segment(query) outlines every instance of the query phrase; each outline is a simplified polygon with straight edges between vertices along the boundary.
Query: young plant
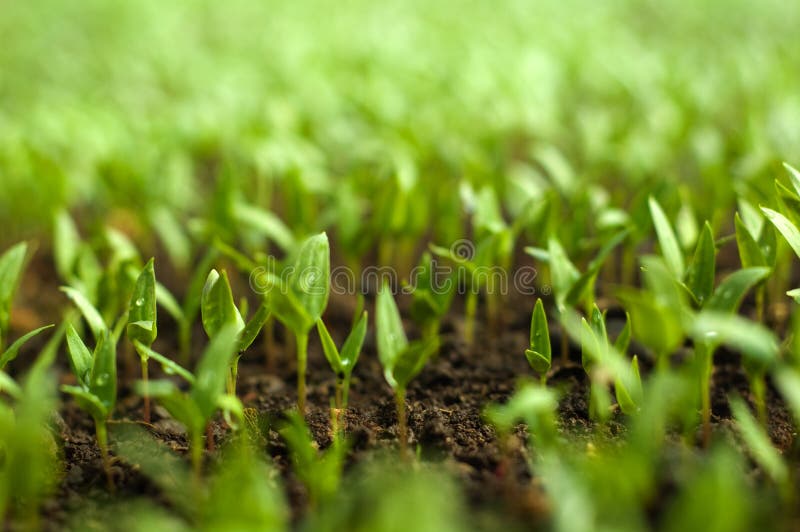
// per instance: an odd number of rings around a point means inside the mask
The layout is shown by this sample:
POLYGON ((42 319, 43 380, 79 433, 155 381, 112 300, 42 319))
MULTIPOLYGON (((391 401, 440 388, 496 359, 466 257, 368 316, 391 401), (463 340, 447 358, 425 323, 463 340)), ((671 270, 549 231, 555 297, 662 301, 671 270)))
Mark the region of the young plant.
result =
POLYGON ((309 238, 300 246, 292 266, 286 269, 280 279, 268 273, 270 288, 266 293, 267 307, 296 337, 297 357, 297 382, 298 408, 301 413, 305 412, 306 390, 306 377, 308 338, 310 331, 321 317, 327 305, 330 288, 330 249, 327 235, 323 232, 309 238))
MULTIPOLYGON (((133 345, 137 342, 149 348, 154 342, 157 336, 156 280, 154 270, 154 259, 151 258, 137 278, 128 309, 127 334, 129 340, 133 345)), ((150 423, 150 399, 147 391, 149 368, 146 353, 142 351, 137 351, 140 357, 141 365, 141 372, 144 390, 143 396, 144 406, 143 418, 145 423, 150 423)))
POLYGON ((338 424, 339 415, 346 410, 352 372, 358 360, 366 334, 368 316, 365 310, 356 324, 355 323, 350 333, 339 351, 329 333, 322 319, 317 320, 317 328, 325 356, 336 375, 336 387, 334 403, 337 414, 332 417, 338 424))
POLYGON ((40 355, 20 385, 0 370, 0 522, 9 524, 15 521, 23 525, 21 529, 40 530, 40 505, 58 484, 58 467, 57 463, 58 447, 53 434, 48 426, 52 413, 56 409, 55 382, 49 371, 51 362, 47 356, 40 355), (4 401, 5 395, 11 398, 9 402, 4 401))
POLYGON ((642 399, 642 386, 637 357, 633 357, 629 366, 624 366, 624 356, 630 340, 630 319, 628 315, 625 326, 613 344, 609 340, 606 324, 606 314, 595 305, 588 321, 584 318, 581 319, 581 331, 582 365, 591 379, 590 400, 590 414, 599 419, 605 421, 610 411, 610 398, 608 392, 607 374, 611 374, 617 400, 620 410, 627 415, 634 415, 639 411, 642 399))
POLYGON ((286 421, 279 427, 279 432, 291 451, 294 472, 303 483, 308 491, 311 508, 314 508, 333 497, 339 489, 344 466, 344 462, 347 452, 347 445, 341 438, 335 437, 330 447, 324 453, 318 450, 317 445, 302 416, 297 412, 288 412, 286 421))
POLYGON ((246 324, 242 314, 246 309, 241 310, 235 305, 230 284, 227 274, 223 269, 221 276, 216 270, 212 270, 208 276, 203 291, 201 301, 201 313, 203 326, 208 336, 213 339, 225 326, 230 325, 234 327, 240 335, 237 344, 237 353, 232 360, 227 383, 228 394, 235 395, 238 376, 238 363, 245 350, 251 345, 271 314, 266 305, 262 303, 252 318, 246 324))
MULTIPOLYGON (((560 241, 554 236, 549 237, 547 250, 526 246, 525 252, 535 258, 549 264, 551 282, 558 313, 563 314, 567 309, 576 307, 582 304, 586 306, 587 312, 591 312, 591 304, 594 300, 594 287, 598 276, 606 260, 615 248, 627 238, 629 233, 626 229, 611 236, 598 251, 582 274, 568 256, 560 241)), ((561 339, 561 358, 566 361, 568 357, 568 335, 562 332, 561 339)))
POLYGON ((3 370, 11 362, 16 359, 21 349, 25 343, 45 330, 55 327, 51 324, 36 329, 27 333, 16 340, 3 352, 0 352, 0 370, 3 370))
MULTIPOLYGON (((773 227, 765 227, 764 218, 756 212, 748 218, 758 217, 757 222, 748 222, 740 216, 738 211, 735 215, 735 231, 737 246, 742 268, 767 268, 771 270, 775 269, 777 256, 776 251, 776 234, 773 227)), ((755 288, 757 320, 761 322, 764 318, 766 290, 767 279, 765 278, 755 288)))
POLYGON ((750 388, 753 395, 759 420, 763 426, 767 427, 766 392, 765 376, 770 371, 777 361, 779 353, 778 343, 773 333, 760 324, 735 315, 721 313, 717 311, 706 311, 699 314, 694 321, 692 332, 696 339, 701 341, 706 340, 717 345, 724 344, 741 352, 743 356, 743 364, 750 380, 750 388))
MULTIPOLYGON (((10 316, 12 303, 21 279, 25 262, 27 251, 27 244, 22 242, 7 250, 0 258, 0 353, 4 352, 6 345, 9 332, 10 316)), ((1 370, 4 364, 0 364, 1 370)))
POLYGON ((107 328, 100 332, 94 350, 90 351, 73 326, 69 325, 66 332, 67 345, 70 365, 78 383, 77 386, 67 385, 61 386, 63 391, 73 396, 79 406, 91 415, 95 424, 97 442, 102 456, 109 486, 113 486, 108 449, 107 421, 113 412, 117 396, 117 373, 116 340, 107 328))
POLYGON ((400 444, 401 456, 407 458, 407 424, 405 402, 406 390, 409 382, 421 371, 428 360, 438 347, 438 338, 409 343, 403 327, 399 311, 388 286, 384 285, 378 295, 376 305, 376 330, 379 359, 384 369, 385 378, 395 393, 398 422, 398 436, 400 444))
POLYGON ((410 312, 411 317, 420 328, 424 338, 431 338, 438 335, 441 321, 450 309, 456 289, 456 283, 452 274, 440 279, 440 272, 436 268, 436 263, 429 252, 424 252, 419 264, 413 272, 414 276, 409 283, 412 295, 412 302, 410 312))
POLYGON ((202 356, 194 375, 176 363, 139 342, 135 342, 136 349, 160 364, 166 373, 178 375, 190 384, 190 391, 184 392, 169 380, 150 381, 147 389, 170 413, 174 418, 185 425, 189 435, 191 460, 196 477, 199 478, 202 464, 203 435, 214 413, 220 408, 233 413, 240 421, 243 417, 243 408, 240 402, 233 396, 225 394, 225 384, 228 378, 231 359, 236 353, 239 331, 235 325, 229 323, 222 326, 214 336, 202 356))
POLYGON ((552 359, 550 338, 547 320, 542 300, 538 299, 535 305, 531 320, 530 333, 530 347, 525 352, 526 357, 533 370, 538 373, 542 384, 546 384, 547 374, 551 367, 552 359))

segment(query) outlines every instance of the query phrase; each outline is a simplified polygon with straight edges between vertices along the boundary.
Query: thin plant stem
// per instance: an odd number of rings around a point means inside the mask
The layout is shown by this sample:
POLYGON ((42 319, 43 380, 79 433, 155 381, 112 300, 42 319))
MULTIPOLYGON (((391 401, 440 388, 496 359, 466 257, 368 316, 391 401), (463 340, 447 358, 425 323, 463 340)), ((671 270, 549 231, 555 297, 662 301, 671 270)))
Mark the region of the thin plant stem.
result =
POLYGON ((201 479, 202 469, 202 455, 203 451, 202 434, 201 430, 192 430, 191 437, 190 449, 193 474, 196 483, 198 486, 201 479))
POLYGON ((760 323, 764 323, 765 306, 765 302, 766 288, 764 283, 761 283, 756 289, 755 295, 756 317, 756 321, 760 323))
POLYGON ((398 423, 398 435, 400 450, 401 459, 408 460, 407 424, 407 416, 405 404, 405 389, 398 389, 395 394, 398 423))
POLYGON ((763 375, 759 375, 752 378, 750 384, 751 390, 753 394, 756 408, 757 417, 762 427, 766 429, 768 424, 768 417, 766 405, 766 387, 763 375))
POLYGON ((149 391, 149 357, 141 357, 141 368, 143 391, 143 421, 148 424, 151 422, 151 413, 149 391))
POLYGON ((296 334, 297 360, 297 377, 298 407, 301 414, 305 414, 306 390, 306 377, 307 357, 308 333, 296 334))
POLYGON ((700 377, 699 381, 701 400, 701 410, 703 429, 703 444, 705 448, 710 444, 711 436, 711 376, 713 368, 713 354, 710 346, 700 342, 696 347, 700 368, 700 377))
POLYGON ((96 419, 95 421, 97 442, 100 452, 109 490, 114 493, 115 489, 111 468, 111 464, 108 449, 108 438, 106 420, 102 419, 96 419))
POLYGON ((275 365, 275 317, 271 314, 267 319, 263 327, 264 335, 265 366, 267 373, 274 373, 275 365))

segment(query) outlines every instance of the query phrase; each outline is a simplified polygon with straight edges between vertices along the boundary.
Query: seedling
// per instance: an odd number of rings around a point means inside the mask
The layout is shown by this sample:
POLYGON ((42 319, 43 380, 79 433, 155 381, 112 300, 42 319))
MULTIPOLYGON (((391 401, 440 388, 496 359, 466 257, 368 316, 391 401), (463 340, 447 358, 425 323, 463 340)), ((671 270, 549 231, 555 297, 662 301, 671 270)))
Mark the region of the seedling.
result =
MULTIPOLYGON (((227 383, 228 394, 235 395, 238 376, 238 366, 239 360, 246 349, 251 345, 271 314, 265 304, 261 304, 252 318, 246 323, 240 310, 234 303, 230 284, 227 274, 223 269, 221 276, 216 270, 212 270, 208 275, 201 299, 201 315, 204 328, 208 336, 213 339, 223 328, 229 325, 233 326, 239 335, 237 343, 237 353, 232 360, 227 383)), ((248 312, 243 307, 244 315, 248 312)))
POLYGON ((231 412, 240 421, 243 417, 243 407, 236 397, 223 393, 231 361, 236 352, 239 331, 234 324, 225 324, 217 332, 204 352, 194 375, 176 363, 137 341, 135 343, 136 349, 160 364, 166 373, 178 375, 190 384, 190 391, 182 392, 171 380, 150 381, 147 389, 170 413, 174 418, 185 425, 189 434, 191 459, 196 477, 199 478, 202 465, 203 435, 214 413, 219 409, 231 412))
MULTIPOLYGON (((22 276, 27 250, 27 244, 23 242, 16 245, 5 252, 0 258, 0 353, 4 352, 9 332, 10 315, 12 303, 22 276)), ((6 364, 0 363, 0 370, 6 364)), ((5 359, 5 355, 1 358, 5 359)))
POLYGON ((285 270, 281 278, 271 278, 272 287, 266 295, 267 307, 283 324, 295 334, 297 351, 297 380, 298 408, 301 412, 305 412, 307 351, 309 332, 321 317, 327 305, 330 287, 330 253, 327 235, 323 232, 308 239, 300 246, 293 265, 285 270))
POLYGON ((743 355, 743 364, 750 379, 750 385, 760 422, 765 428, 767 423, 767 415, 765 397, 766 391, 765 376, 777 361, 779 350, 777 341, 772 333, 762 325, 737 316, 708 311, 699 314, 693 324, 693 334, 698 340, 717 344, 725 344, 732 348, 740 351, 743 355))
POLYGON ((40 529, 40 505, 57 485, 58 462, 57 458, 58 446, 52 433, 47 425, 56 406, 55 383, 50 371, 50 360, 41 354, 21 383, 17 383, 0 370, 0 522, 9 523, 8 517, 13 517, 27 529, 34 530, 40 529), (3 401, 7 395, 10 399, 9 403, 3 401))
POLYGON ((408 384, 423 368, 429 358, 438 348, 438 338, 409 343, 403 327, 399 311, 387 285, 384 285, 378 295, 376 306, 376 330, 379 359, 384 369, 384 377, 395 392, 398 422, 398 433, 401 455, 407 458, 407 426, 405 402, 406 391, 408 384))
POLYGON ((419 264, 413 272, 415 276, 411 280, 410 287, 412 295, 411 316, 414 322, 421 328, 423 338, 431 338, 438 335, 441 321, 450 309, 456 290, 456 281, 453 275, 442 276, 440 271, 435 269, 436 264, 429 252, 424 252, 419 264))
POLYGON ((547 374, 550 369, 552 361, 550 339, 547 319, 541 299, 538 299, 535 305, 531 320, 530 335, 530 347, 525 352, 526 357, 533 370, 539 374, 541 382, 544 385, 547 379, 547 374))
POLYGON ((107 328, 100 332, 94 350, 90 351, 73 326, 69 325, 67 329, 67 343, 70 366, 78 382, 77 386, 65 385, 60 389, 74 397, 78 405, 93 417, 97 440, 105 468, 109 487, 113 486, 108 449, 107 421, 113 412, 116 403, 117 393, 116 341, 107 328))
MULTIPOLYGON (((367 330, 367 314, 365 310, 356 324, 355 323, 350 333, 339 351, 329 333, 322 319, 317 320, 317 328, 325 356, 336 375, 335 406, 337 413, 344 412, 347 408, 350 383, 353 370, 358 360, 367 330)), ((334 420, 338 422, 339 416, 335 415, 334 420)))
POLYGON ((308 491, 311 507, 315 508, 335 495, 340 485, 347 449, 346 443, 338 437, 335 437, 330 447, 325 452, 320 452, 302 416, 297 412, 288 412, 286 421, 279 430, 282 437, 286 442, 291 452, 295 473, 305 486, 308 491))
MULTIPOLYGON (((152 258, 146 265, 138 277, 133 291, 128 309, 127 335, 130 342, 134 343, 138 342, 150 348, 157 337, 157 329, 156 284, 154 269, 154 262, 152 258)), ((140 358, 142 380, 144 384, 144 397, 143 416, 145 424, 150 422, 150 400, 147 392, 148 378, 148 359, 145 352, 138 351, 140 358)))
MULTIPOLYGON (((555 236, 551 236, 548 241, 548 246, 546 250, 530 247, 525 248, 526 253, 549 264, 551 282, 556 304, 556 309, 560 315, 569 308, 573 308, 583 303, 587 307, 587 312, 591 312, 591 304, 594 300, 594 287, 598 276, 606 260, 613 250, 627 238, 629 233, 626 229, 613 235, 599 250, 585 271, 581 273, 567 255, 566 251, 560 242, 555 236)), ((567 334, 561 333, 561 355, 563 360, 567 361, 569 348, 567 334)))
POLYGON ((16 359, 21 349, 25 343, 45 330, 55 327, 51 324, 46 326, 40 327, 23 335, 12 343, 4 352, 0 353, 0 370, 3 370, 11 362, 16 359))

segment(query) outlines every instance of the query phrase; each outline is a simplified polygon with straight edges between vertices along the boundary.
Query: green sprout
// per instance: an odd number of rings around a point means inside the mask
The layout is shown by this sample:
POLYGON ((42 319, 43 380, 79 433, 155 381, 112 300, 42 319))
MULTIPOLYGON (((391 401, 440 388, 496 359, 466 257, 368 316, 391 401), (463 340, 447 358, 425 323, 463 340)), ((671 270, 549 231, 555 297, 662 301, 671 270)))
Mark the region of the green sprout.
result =
POLYGON ((398 433, 401 455, 406 458, 408 441, 405 399, 408 383, 418 374, 438 347, 438 338, 409 342, 405 333, 399 311, 387 284, 384 285, 379 292, 376 304, 376 330, 379 359, 384 369, 384 377, 395 392, 398 424, 398 433))
MULTIPOLYGON (((615 234, 601 247, 584 272, 582 274, 568 256, 560 241, 554 236, 549 237, 547 250, 526 246, 525 251, 528 255, 548 263, 550 271, 550 276, 556 303, 556 309, 561 315, 569 308, 573 308, 583 303, 589 311, 594 300, 594 288, 598 276, 606 260, 617 246, 621 244, 628 236, 628 231, 624 230, 615 234)), ((562 360, 566 361, 568 357, 568 335, 562 331, 561 340, 561 352, 562 360)))
POLYGON ((0 522, 12 522, 14 518, 20 523, 24 523, 27 530, 41 529, 41 505, 57 486, 58 476, 58 444, 48 424, 56 405, 55 382, 50 370, 51 358, 42 352, 19 385, 9 376, 0 370, 0 522), (11 398, 7 403, 5 397, 11 398))
MULTIPOLYGON (((150 259, 138 277, 131 298, 128 310, 127 337, 131 343, 139 343, 148 347, 152 346, 157 336, 156 283, 154 269, 154 260, 150 259)), ((139 351, 142 378, 144 385, 144 407, 143 418, 145 423, 150 423, 150 400, 147 392, 148 374, 148 359, 145 352, 139 351)))
POLYGON ((438 335, 442 319, 449 312, 456 290, 456 282, 452 275, 444 279, 439 278, 434 270, 435 263, 430 253, 426 251, 423 254, 415 271, 416 277, 411 281, 412 299, 410 313, 413 320, 421 329, 423 338, 431 338, 438 335))
POLYGON ((535 305, 531 320, 530 333, 530 348, 525 350, 525 355, 533 370, 539 374, 542 384, 546 384, 547 375, 552 363, 550 338, 547 320, 542 300, 538 299, 535 305))
POLYGON ((773 333, 760 324, 738 316, 711 311, 707 311, 699 314, 694 321, 692 332, 701 341, 717 344, 724 344, 743 353, 743 365, 747 372, 750 382, 750 387, 753 394, 759 421, 766 427, 767 423, 766 396, 766 387, 765 376, 773 367, 777 360, 779 352, 778 343, 773 333))
MULTIPOLYGON (((239 331, 235 325, 228 323, 219 329, 204 352, 193 374, 174 362, 137 341, 135 343, 137 351, 142 352, 159 363, 167 374, 176 374, 190 384, 190 390, 186 393, 169 380, 150 381, 146 390, 163 405, 174 418, 185 425, 189 435, 191 460, 196 477, 199 478, 202 466, 203 436, 214 414, 219 408, 232 413, 240 421, 243 417, 243 408, 238 399, 224 392, 229 373, 230 363, 236 352, 239 331)), ((145 392, 142 385, 140 392, 145 392)))
POLYGON ((323 232, 308 239, 300 246, 292 266, 285 270, 285 276, 279 279, 268 273, 270 286, 266 295, 267 307, 285 326, 295 334, 297 351, 297 380, 298 408, 301 412, 305 412, 306 392, 306 373, 308 350, 308 339, 310 331, 321 317, 327 305, 330 288, 330 249, 327 235, 323 232))
MULTIPOLYGON (((27 251, 27 244, 23 242, 16 245, 8 250, 0 256, 0 353, 5 351, 9 330, 11 308, 13 300, 21 279, 24 267, 27 251)), ((0 370, 5 365, 0 363, 0 370)))
POLYGON ((280 434, 287 444, 291 452, 294 472, 303 483, 308 491, 311 507, 315 508, 320 504, 329 500, 336 494, 339 488, 344 467, 344 462, 347 452, 347 444, 338 437, 334 438, 332 445, 324 452, 320 452, 302 416, 297 412, 288 412, 286 420, 279 429, 280 434))
POLYGON ((221 276, 216 270, 212 270, 208 275, 201 299, 201 313, 203 326, 208 336, 212 339, 225 327, 229 325, 233 326, 240 335, 237 344, 237 353, 232 360, 227 383, 228 394, 235 395, 238 376, 238 366, 241 356, 253 342, 270 316, 270 312, 265 304, 261 304, 251 319, 246 324, 242 313, 247 314, 246 308, 239 309, 235 305, 230 284, 227 274, 223 269, 221 276))
POLYGON ((111 471, 111 464, 108 451, 108 441, 107 422, 113 412, 117 398, 117 374, 116 341, 107 328, 99 333, 94 350, 90 351, 73 326, 69 324, 66 335, 70 366, 78 382, 78 386, 68 385, 61 386, 63 391, 73 396, 79 406, 92 416, 95 424, 97 442, 102 456, 109 486, 113 486, 111 471))
POLYGON ((317 320, 317 328, 325 356, 336 376, 335 398, 334 402, 336 413, 333 420, 338 423, 341 414, 345 412, 347 408, 351 377, 354 368, 358 360, 367 330, 367 314, 365 310, 356 324, 355 323, 350 333, 342 346, 341 351, 337 348, 329 332, 322 319, 317 320))

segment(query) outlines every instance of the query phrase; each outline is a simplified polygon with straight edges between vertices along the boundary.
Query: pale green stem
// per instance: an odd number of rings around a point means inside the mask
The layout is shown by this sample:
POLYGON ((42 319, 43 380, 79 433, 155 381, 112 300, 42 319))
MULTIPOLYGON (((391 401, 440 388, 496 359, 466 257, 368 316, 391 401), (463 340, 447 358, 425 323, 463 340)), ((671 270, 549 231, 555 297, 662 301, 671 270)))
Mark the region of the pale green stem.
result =
POLYGON ((405 405, 405 389, 397 389, 395 394, 398 422, 398 436, 400 448, 400 455, 403 460, 408 460, 407 423, 407 417, 405 405))
POLYGON ((751 378, 750 385, 754 398, 756 409, 758 419, 763 428, 766 430, 768 422, 768 417, 766 405, 766 387, 763 375, 758 375, 751 378))
POLYGON ((296 334, 297 344, 297 381, 298 403, 298 408, 301 415, 305 413, 306 391, 306 377, 307 357, 308 333, 296 334))
POLYGON ((150 405, 149 388, 149 357, 140 357, 141 365, 141 370, 143 385, 143 421, 148 424, 150 423, 151 419, 150 405))
POLYGON ((709 446, 711 435, 711 376, 713 368, 713 351, 710 346, 704 343, 698 343, 695 348, 700 366, 700 381, 701 407, 703 430, 703 442, 704 446, 709 446))
POLYGON ((96 433, 97 442, 100 452, 109 490, 113 492, 115 488, 111 470, 111 466, 108 449, 108 440, 106 420, 104 419, 95 419, 96 433))

